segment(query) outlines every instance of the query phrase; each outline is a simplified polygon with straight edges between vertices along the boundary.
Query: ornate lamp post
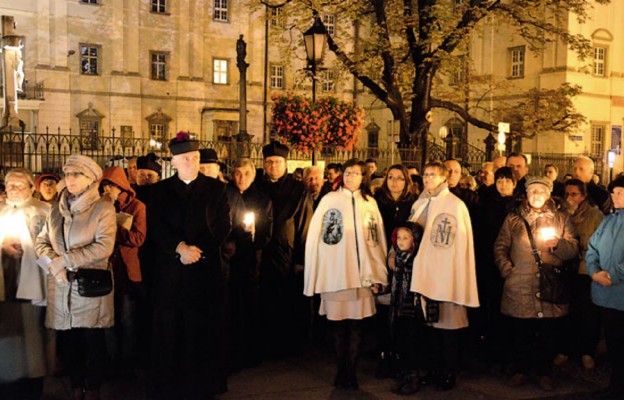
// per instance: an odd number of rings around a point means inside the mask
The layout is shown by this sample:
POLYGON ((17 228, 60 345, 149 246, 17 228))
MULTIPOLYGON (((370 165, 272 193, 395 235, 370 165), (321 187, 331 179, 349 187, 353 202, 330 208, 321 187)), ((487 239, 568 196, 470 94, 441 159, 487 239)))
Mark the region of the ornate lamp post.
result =
MULTIPOLYGON (((324 54, 324 50, 327 39, 327 31, 321 20, 318 16, 315 16, 313 25, 303 34, 307 60, 308 60, 308 71, 310 72, 312 79, 312 104, 314 104, 316 99, 316 79, 317 65, 321 63, 324 54)), ((312 164, 315 165, 315 150, 313 150, 312 157, 312 164)))

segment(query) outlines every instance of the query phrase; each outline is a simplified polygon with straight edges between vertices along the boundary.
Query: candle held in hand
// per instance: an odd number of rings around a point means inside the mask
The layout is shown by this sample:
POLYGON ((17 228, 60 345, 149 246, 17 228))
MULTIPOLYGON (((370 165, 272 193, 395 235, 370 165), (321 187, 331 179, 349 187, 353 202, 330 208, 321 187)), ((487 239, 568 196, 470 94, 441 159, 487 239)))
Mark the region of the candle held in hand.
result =
POLYGON ((551 240, 556 238, 556 232, 554 227, 544 227, 546 228, 541 228, 540 233, 543 240, 546 241, 551 240))
POLYGON ((248 227, 254 224, 255 222, 255 215, 253 212, 249 212, 244 215, 243 223, 248 227))

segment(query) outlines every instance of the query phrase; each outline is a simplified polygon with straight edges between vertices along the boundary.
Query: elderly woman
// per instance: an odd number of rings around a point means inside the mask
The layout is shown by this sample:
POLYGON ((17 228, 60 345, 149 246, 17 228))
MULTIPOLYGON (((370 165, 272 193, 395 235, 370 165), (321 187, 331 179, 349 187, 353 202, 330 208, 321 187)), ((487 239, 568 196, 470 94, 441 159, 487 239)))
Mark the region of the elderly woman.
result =
POLYGON ((365 163, 354 158, 344 164, 344 177, 337 190, 329 193, 322 199, 311 220, 306 243, 304 279, 304 294, 311 297, 318 292, 321 296, 319 315, 326 315, 333 329, 337 356, 337 372, 334 385, 340 388, 351 390, 357 389, 356 369, 361 338, 362 320, 375 314, 375 304, 371 288, 387 284, 386 257, 386 243, 382 220, 376 202, 370 192, 368 185, 369 179, 365 163))
POLYGON ((520 386, 527 382, 530 369, 534 366, 539 377, 538 383, 540 388, 547 391, 554 390, 554 383, 551 377, 551 366, 555 351, 559 322, 568 312, 568 305, 549 302, 542 299, 540 289, 540 274, 526 226, 528 223, 539 257, 543 263, 561 267, 565 261, 578 257, 578 244, 573 227, 567 214, 559 209, 555 202, 550 197, 552 182, 544 177, 532 177, 526 180, 526 197, 506 218, 494 246, 495 260, 505 282, 501 303, 501 313, 512 318, 510 324, 512 331, 512 350, 517 370, 508 383, 513 387, 520 386))
POLYGON ((475 267, 474 248, 471 223, 467 208, 464 202, 450 192, 447 183, 448 171, 440 161, 432 161, 425 166, 423 177, 424 189, 419 198, 413 205, 411 221, 423 227, 423 239, 413 265, 411 291, 416 293, 416 302, 421 319, 426 325, 425 329, 428 340, 424 347, 429 353, 428 365, 422 365, 429 370, 429 374, 421 379, 421 384, 435 384, 439 390, 450 390, 455 386, 460 352, 460 331, 468 326, 467 307, 479 307, 475 267))
POLYGON ((46 317, 46 326, 59 332, 59 340, 63 342, 61 355, 70 374, 73 399, 97 400, 106 357, 106 349, 104 329, 114 324, 113 293, 98 297, 81 297, 76 282, 69 281, 67 272, 82 268, 107 269, 109 256, 113 253, 117 227, 115 208, 109 201, 101 198, 98 189, 103 171, 93 159, 80 155, 70 155, 63 168, 66 186, 59 196, 59 201, 54 204, 43 230, 37 239, 36 248, 39 258, 48 259, 48 305, 46 317))
POLYGON ((602 317, 605 337, 612 370, 608 389, 600 395, 602 399, 624 399, 624 254, 624 245, 622 239, 624 235, 624 177, 618 177, 610 184, 609 188, 615 211, 604 219, 590 239, 585 259, 587 271, 593 282, 591 288, 593 302, 599 307, 602 317))
POLYGON ((37 266, 34 243, 46 219, 50 209, 48 204, 33 198, 34 182, 32 172, 23 168, 15 168, 6 175, 7 202, 0 205, 0 243, 2 247, 0 254, 0 399, 40 399, 43 388, 43 378, 46 374, 45 345, 45 331, 42 321, 46 298, 45 273, 37 266))

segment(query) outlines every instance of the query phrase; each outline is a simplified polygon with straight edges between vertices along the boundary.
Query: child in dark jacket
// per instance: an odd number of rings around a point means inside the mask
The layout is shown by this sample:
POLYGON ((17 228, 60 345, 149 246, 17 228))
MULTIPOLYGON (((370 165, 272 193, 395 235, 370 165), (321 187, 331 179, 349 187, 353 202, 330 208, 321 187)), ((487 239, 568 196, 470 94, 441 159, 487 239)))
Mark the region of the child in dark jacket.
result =
POLYGON ((419 382, 416 365, 416 344, 418 340, 422 313, 417 310, 415 293, 410 291, 413 262, 419 247, 422 236, 422 228, 417 224, 413 224, 408 222, 396 228, 392 234, 392 250, 390 250, 388 263, 392 272, 390 285, 391 301, 391 322, 394 341, 399 363, 400 374, 398 382, 392 390, 395 393, 405 395, 416 393, 419 388, 419 382))

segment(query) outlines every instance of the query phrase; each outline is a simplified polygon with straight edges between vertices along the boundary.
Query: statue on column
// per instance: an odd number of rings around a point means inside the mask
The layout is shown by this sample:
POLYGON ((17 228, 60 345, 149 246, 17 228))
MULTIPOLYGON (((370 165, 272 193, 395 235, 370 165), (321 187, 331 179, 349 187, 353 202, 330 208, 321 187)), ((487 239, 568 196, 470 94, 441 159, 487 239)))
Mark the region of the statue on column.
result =
POLYGON ((1 49, 4 68, 3 72, 4 94, 4 110, 1 131, 10 131, 24 126, 23 122, 19 120, 18 113, 18 102, 17 93, 23 91, 24 74, 22 50, 23 46, 20 38, 16 33, 16 25, 12 16, 8 16, 2 15, 2 47, 1 49))

